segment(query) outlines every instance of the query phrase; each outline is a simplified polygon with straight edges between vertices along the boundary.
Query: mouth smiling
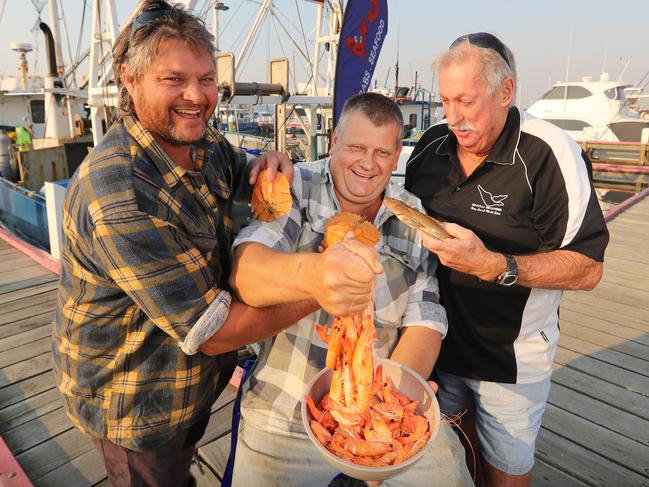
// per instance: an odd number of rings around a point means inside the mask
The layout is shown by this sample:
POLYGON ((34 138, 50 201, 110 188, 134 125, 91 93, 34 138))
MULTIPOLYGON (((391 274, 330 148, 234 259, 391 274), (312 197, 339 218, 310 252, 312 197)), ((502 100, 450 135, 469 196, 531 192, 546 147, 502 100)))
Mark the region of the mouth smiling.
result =
POLYGON ((352 169, 351 170, 351 171, 354 175, 362 180, 370 182, 368 181, 370 181, 374 179, 376 177, 373 175, 365 175, 361 174, 356 171, 352 169))
POLYGON ((199 109, 177 108, 173 110, 175 114, 176 114, 183 118, 191 120, 194 120, 199 118, 201 114, 201 110, 199 109))

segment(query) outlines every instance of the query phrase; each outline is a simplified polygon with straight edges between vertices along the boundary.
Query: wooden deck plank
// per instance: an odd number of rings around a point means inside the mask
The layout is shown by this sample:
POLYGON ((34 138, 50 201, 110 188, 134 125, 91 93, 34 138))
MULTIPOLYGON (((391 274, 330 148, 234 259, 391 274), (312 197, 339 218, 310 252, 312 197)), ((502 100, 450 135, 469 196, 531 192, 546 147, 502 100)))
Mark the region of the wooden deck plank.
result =
POLYGON ((0 352, 8 351, 23 344, 27 344, 38 340, 45 337, 49 338, 51 343, 52 324, 49 323, 39 327, 0 339, 0 352))
MULTIPOLYGON (((648 345, 623 338, 592 328, 575 324, 569 321, 563 321, 561 328, 561 335, 579 338, 595 345, 617 351, 639 359, 649 361, 649 347, 648 345)), ((644 366, 649 368, 649 365, 644 366)))
POLYGON ((2 294, 0 294, 0 305, 4 306, 6 304, 26 297, 37 296, 42 293, 46 293, 52 291, 56 292, 58 285, 58 280, 49 280, 47 282, 20 289, 2 294))
POLYGON ((3 274, 7 272, 12 271, 23 269, 37 269, 42 272, 43 268, 35 261, 25 254, 22 254, 18 256, 12 256, 11 259, 4 263, 2 267, 3 269, 3 274))
POLYGON ((649 468, 649 447, 621 435, 616 432, 593 423, 584 419, 579 415, 559 408, 552 404, 548 404, 543 419, 543 424, 546 429, 558 435, 569 439, 573 443, 587 449, 592 449, 593 445, 598 445, 597 454, 615 463, 621 467, 632 471, 641 476, 646 474, 645 469, 649 468))
POLYGON ((639 417, 649 420, 648 398, 644 396, 628 389, 620 384, 613 383, 591 375, 570 367, 562 367, 554 371, 552 381, 580 394, 594 399, 599 401, 613 409, 618 409, 639 417))
POLYGON ((9 286, 18 282, 20 282, 24 279, 28 279, 37 278, 45 276, 49 277, 53 276, 47 270, 43 269, 40 265, 36 264, 37 265, 32 265, 26 268, 22 268, 11 270, 4 272, 0 275, 0 291, 4 290, 4 286, 9 286))
MULTIPOLYGON (((55 380, 52 374, 51 370, 27 379, 10 385, 5 387, 0 387, 0 404, 2 408, 10 406, 38 394, 55 387, 55 380)), ((3 375, 0 370, 0 377, 3 375)))
POLYGON ((3 312, 0 318, 0 326, 15 321, 46 312, 51 313, 56 306, 57 296, 55 292, 49 292, 43 294, 35 295, 7 303, 3 307, 3 312))
POLYGON ((0 326, 0 338, 4 338, 47 325, 52 323, 54 319, 54 310, 49 310, 37 315, 28 317, 24 319, 18 320, 11 323, 0 326))
POLYGON ((11 349, 7 350, 0 354, 0 368, 2 368, 17 364, 43 355, 49 354, 52 346, 52 340, 50 336, 47 336, 27 344, 16 346, 11 349))
POLYGON ((583 418, 595 424, 608 429, 649 447, 649 420, 613 407, 605 402, 577 392, 554 381, 552 385, 548 402, 561 409, 577 413, 583 418))
POLYGON ((576 478, 569 473, 559 470, 549 465, 542 461, 537 460, 534 465, 532 479, 532 485, 535 487, 588 487, 588 484, 585 483, 576 478))
POLYGON ((561 347, 581 355, 586 355, 591 359, 595 359, 617 368, 624 369, 630 372, 645 376, 645 380, 649 378, 649 361, 634 357, 609 348, 603 348, 600 346, 578 338, 568 335, 564 335, 561 339, 561 347))
MULTIPOLYGON (((537 439, 536 450, 536 457, 558 470, 573 473, 575 477, 589 486, 606 487, 649 487, 649 481, 646 476, 639 475, 611 461, 592 450, 584 448, 574 443, 573 438, 566 438, 555 433, 544 429, 543 434, 537 439)), ((600 446, 599 441, 595 445, 600 446)))
POLYGON ((37 376, 44 372, 51 370, 51 357, 49 353, 43 354, 26 361, 22 361, 6 367, 0 372, 0 387, 2 387, 25 380, 32 377, 37 376))
POLYGON ((19 427, 10 430, 3 434, 6 442, 12 449, 15 455, 22 453, 41 443, 45 442, 50 438, 66 431, 74 426, 67 416, 62 406, 60 406, 29 421, 19 427))
POLYGON ((103 460, 101 456, 97 450, 93 448, 59 467, 52 470, 38 479, 34 483, 34 487, 89 487, 105 480, 107 477, 103 460))
POLYGON ((11 429, 18 427, 27 422, 51 411, 61 407, 62 403, 61 396, 57 389, 53 387, 48 390, 7 407, 0 410, 0 435, 11 429))
POLYGON ((46 283, 54 283, 58 282, 58 277, 57 275, 49 273, 22 280, 17 280, 13 282, 5 284, 0 285, 0 294, 10 293, 18 290, 22 290, 46 283))
POLYGON ((196 480, 197 487, 219 487, 221 484, 221 478, 216 476, 209 467, 209 466, 202 462, 201 463, 200 469, 196 462, 194 462, 191 467, 190 471, 196 480))
POLYGON ((215 440, 211 441, 199 449, 199 456, 217 475, 219 479, 222 479, 226 464, 229 457, 231 440, 231 434, 229 433, 215 440))
POLYGON ((580 354, 559 346, 556 353, 555 362, 579 370, 595 377, 599 377, 612 383, 621 384, 630 390, 644 395, 649 397, 649 382, 645 376, 615 367, 609 366, 603 362, 580 354))
POLYGON ((55 436, 16 456, 17 459, 22 467, 28 474, 31 480, 35 481, 46 474, 72 460, 93 449, 94 447, 89 437, 85 435, 75 428, 71 427, 59 435, 55 436))
POLYGON ((601 297, 599 298, 574 300, 563 298, 560 315, 562 320, 566 313, 572 312, 580 316, 580 324, 586 325, 590 325, 590 318, 597 318, 602 321, 617 324, 624 323, 624 326, 631 331, 636 330, 649 334, 649 318, 647 318, 647 314, 628 306, 615 305, 610 301, 601 297))

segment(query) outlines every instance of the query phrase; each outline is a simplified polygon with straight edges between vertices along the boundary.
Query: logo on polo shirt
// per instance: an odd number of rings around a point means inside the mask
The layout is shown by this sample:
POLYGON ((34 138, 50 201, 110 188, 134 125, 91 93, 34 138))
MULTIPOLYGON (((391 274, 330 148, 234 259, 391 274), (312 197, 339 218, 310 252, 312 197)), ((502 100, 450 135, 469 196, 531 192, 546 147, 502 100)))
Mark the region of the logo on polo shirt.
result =
POLYGON ((504 201, 509 195, 495 195, 480 185, 477 186, 482 203, 471 203, 471 210, 479 212, 487 213, 496 215, 500 215, 504 206, 504 201))

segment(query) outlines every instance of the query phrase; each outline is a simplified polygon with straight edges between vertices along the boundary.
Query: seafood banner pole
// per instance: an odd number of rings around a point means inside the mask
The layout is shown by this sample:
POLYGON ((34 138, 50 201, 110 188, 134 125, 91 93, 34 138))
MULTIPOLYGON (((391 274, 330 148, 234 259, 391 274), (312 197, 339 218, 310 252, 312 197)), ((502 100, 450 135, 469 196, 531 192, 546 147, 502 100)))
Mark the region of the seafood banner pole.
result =
POLYGON ((333 124, 335 128, 345 100, 355 94, 368 91, 383 42, 388 32, 388 17, 387 0, 349 0, 345 10, 341 31, 336 65, 333 104, 333 124))

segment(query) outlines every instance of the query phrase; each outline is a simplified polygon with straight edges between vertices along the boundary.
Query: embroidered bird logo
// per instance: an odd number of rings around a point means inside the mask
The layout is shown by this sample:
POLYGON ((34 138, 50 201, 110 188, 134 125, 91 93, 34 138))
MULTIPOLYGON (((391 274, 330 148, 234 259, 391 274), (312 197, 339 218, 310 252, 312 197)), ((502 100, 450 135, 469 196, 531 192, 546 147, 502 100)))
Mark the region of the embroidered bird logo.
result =
POLYGON ((480 185, 478 185, 478 189, 482 200, 486 207, 490 208, 495 207, 500 207, 505 206, 503 202, 509 195, 497 195, 495 196, 490 192, 486 190, 480 185))

